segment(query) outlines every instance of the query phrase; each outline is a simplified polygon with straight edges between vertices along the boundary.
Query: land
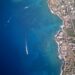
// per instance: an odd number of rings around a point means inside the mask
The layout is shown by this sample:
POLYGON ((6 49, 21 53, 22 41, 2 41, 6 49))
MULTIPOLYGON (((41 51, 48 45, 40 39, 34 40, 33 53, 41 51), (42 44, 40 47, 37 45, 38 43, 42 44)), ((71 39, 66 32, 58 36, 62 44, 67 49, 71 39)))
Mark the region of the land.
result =
POLYGON ((75 0, 48 0, 48 5, 53 14, 57 15, 58 16, 62 19, 63 23, 63 24, 60 29, 60 30, 57 34, 55 38, 57 43, 58 43, 59 51, 60 58, 62 59, 64 63, 63 62, 62 71, 62 75, 75 75, 75 0))

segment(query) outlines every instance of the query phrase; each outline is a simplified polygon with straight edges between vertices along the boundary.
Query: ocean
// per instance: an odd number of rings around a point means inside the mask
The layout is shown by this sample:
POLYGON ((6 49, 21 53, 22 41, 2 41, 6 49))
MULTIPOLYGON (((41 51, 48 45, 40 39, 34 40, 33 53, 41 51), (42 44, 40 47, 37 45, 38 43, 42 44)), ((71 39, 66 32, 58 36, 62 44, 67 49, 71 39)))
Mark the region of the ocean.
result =
POLYGON ((50 11, 48 7, 48 3, 47 0, 13 0, 4 0, 0 2, 0 7, 1 5, 0 12, 0 29, 1 33, 0 38, 1 45, 0 46, 0 69, 1 73, 0 75, 60 75, 61 64, 61 60, 58 57, 58 47, 55 41, 55 37, 54 37, 57 32, 60 28, 60 26, 62 23, 61 19, 55 15, 53 15, 50 11))

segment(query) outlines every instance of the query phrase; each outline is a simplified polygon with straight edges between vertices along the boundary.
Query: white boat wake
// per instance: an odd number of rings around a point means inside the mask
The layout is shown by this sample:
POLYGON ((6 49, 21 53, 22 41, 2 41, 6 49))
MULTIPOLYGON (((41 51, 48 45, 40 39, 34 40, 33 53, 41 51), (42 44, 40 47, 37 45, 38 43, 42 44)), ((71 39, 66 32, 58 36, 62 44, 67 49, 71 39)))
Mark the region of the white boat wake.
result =
POLYGON ((28 49, 27 42, 26 44, 25 48, 26 52, 27 56, 29 54, 28 49))
POLYGON ((29 7, 30 6, 25 6, 24 9, 28 9, 29 7))

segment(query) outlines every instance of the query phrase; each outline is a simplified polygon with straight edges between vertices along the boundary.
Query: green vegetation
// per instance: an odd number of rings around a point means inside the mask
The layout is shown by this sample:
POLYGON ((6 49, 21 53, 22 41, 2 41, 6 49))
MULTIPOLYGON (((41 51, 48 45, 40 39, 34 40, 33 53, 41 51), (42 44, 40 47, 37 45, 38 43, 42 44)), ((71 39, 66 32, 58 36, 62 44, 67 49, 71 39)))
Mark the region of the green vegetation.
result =
POLYGON ((75 40, 72 39, 71 42, 74 43, 75 43, 75 40))
POLYGON ((75 37, 75 31, 74 33, 73 29, 66 29, 66 31, 68 35, 68 36, 75 37))
MULTIPOLYGON (((75 55, 75 50, 73 50, 73 51, 75 55)), ((74 65, 75 67, 75 63, 74 61, 74 65)))
POLYGON ((72 20, 74 27, 75 29, 75 19, 72 20))

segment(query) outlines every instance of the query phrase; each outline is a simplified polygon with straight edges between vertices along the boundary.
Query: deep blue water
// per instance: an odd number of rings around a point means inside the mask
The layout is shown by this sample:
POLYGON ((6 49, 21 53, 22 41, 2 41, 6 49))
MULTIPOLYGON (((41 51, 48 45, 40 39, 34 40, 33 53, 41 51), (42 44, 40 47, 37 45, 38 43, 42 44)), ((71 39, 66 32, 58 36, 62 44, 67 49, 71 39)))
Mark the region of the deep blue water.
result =
POLYGON ((56 34, 59 29, 59 28, 62 23, 62 21, 56 16, 52 14, 48 8, 47 0, 4 0, 0 2, 0 33, 1 31, 0 40, 0 72, 1 70, 0 75, 58 75, 60 74, 61 62, 58 57, 57 45, 54 39, 54 35, 56 34), (29 54, 27 56, 25 49, 26 42, 27 42, 28 50, 29 54), (27 6, 29 7, 25 9, 25 6, 27 6))

